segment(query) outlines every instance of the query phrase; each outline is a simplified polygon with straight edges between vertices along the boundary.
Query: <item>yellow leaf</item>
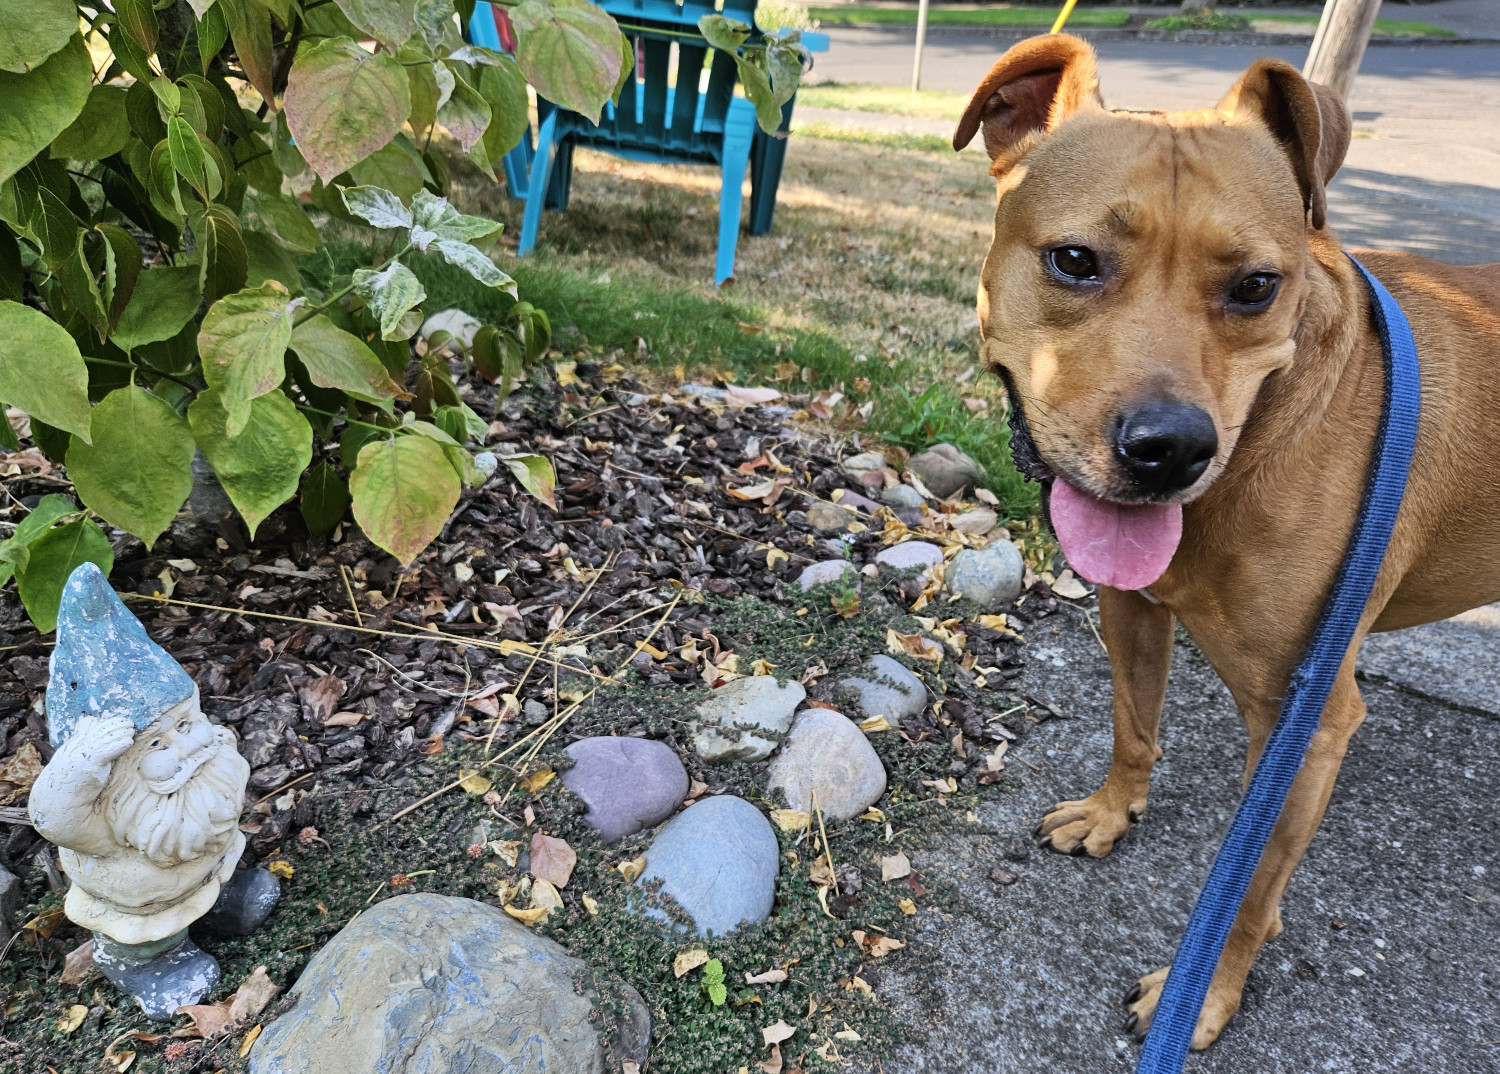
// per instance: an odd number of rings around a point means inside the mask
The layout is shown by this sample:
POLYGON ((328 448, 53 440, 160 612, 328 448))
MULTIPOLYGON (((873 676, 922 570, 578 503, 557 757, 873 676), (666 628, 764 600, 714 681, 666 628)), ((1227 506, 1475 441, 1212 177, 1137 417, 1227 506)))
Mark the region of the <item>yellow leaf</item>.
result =
POLYGON ((247 1032, 242 1042, 238 1051, 238 1057, 243 1058, 247 1056, 262 1031, 262 1025, 257 1024, 247 1032))
POLYGON ((919 659, 940 663, 942 659, 942 647, 936 642, 919 634, 901 634, 888 627, 887 636, 887 645, 890 652, 899 655, 909 655, 919 659))
POLYGON ((790 809, 772 809, 769 816, 782 832, 791 832, 804 830, 808 827, 810 820, 810 814, 805 811, 790 809))
POLYGON ((558 692, 558 697, 569 702, 580 702, 586 699, 589 692, 581 687, 577 686, 561 688, 558 692))
POLYGON ((1008 630, 1008 624, 1007 616, 1002 614, 994 615, 982 615, 978 617, 978 623, 985 628, 995 630, 1008 630))
POLYGON ((267 867, 269 872, 274 876, 282 880, 290 880, 296 871, 290 862, 283 860, 277 860, 270 863, 267 867))
POLYGON ((785 562, 789 561, 788 553, 776 548, 767 549, 766 560, 766 566, 768 570, 774 569, 775 565, 779 562, 785 562))
POLYGON ((880 958, 892 952, 906 947, 907 942, 886 936, 871 936, 860 930, 854 930, 851 935, 862 950, 872 958, 880 958))
POLYGON ((769 675, 775 669, 780 666, 770 663, 763 659, 757 659, 752 662, 751 669, 752 675, 759 676, 769 675))
POLYGON ((871 807, 858 818, 878 822, 883 822, 887 819, 883 811, 875 807, 871 807))
POLYGON ((850 980, 849 984, 845 986, 847 990, 851 990, 858 991, 869 996, 874 996, 873 988, 862 977, 856 976, 850 980))
POLYGON ((643 871, 646 865, 646 859, 642 856, 619 864, 616 868, 627 882, 634 882, 643 871))
POLYGON ((846 1029, 832 1034, 837 1039, 850 1042, 858 1042, 863 1038, 855 1031, 851 1029, 846 1029))
POLYGON ((500 642, 500 652, 504 655, 525 654, 529 655, 539 652, 536 648, 525 642, 507 639, 500 642))
POLYGON ((915 915, 917 911, 913 900, 909 898, 904 898, 898 901, 898 906, 904 914, 910 916, 915 915))
POLYGON ((518 840, 513 841, 493 840, 488 843, 489 849, 509 865, 514 866, 518 858, 518 852, 522 842, 518 840))
POLYGON ((676 955, 673 962, 674 977, 680 978, 692 970, 705 964, 708 960, 709 956, 707 951, 703 949, 691 949, 680 952, 676 955))
POLYGON ((551 882, 543 879, 535 879, 531 888, 531 899, 533 909, 540 908, 549 912, 556 909, 562 909, 564 905, 558 890, 551 882))
POLYGON ((860 721, 858 727, 867 733, 875 733, 889 731, 893 729, 887 718, 882 714, 860 721))
POLYGON ((459 786, 468 793, 478 795, 483 794, 490 790, 493 785, 492 781, 480 774, 475 770, 460 769, 460 777, 459 786))
POLYGON ((655 647, 646 642, 637 642, 635 647, 639 650, 648 653, 654 660, 662 660, 667 659, 670 654, 668 652, 655 647))
POLYGON ((520 909, 508 904, 502 907, 508 915, 528 926, 533 926, 547 917, 549 911, 545 908, 540 907, 528 909, 520 909))
POLYGON ((81 1025, 88 1012, 88 1007, 84 1005, 71 1005, 64 1016, 57 1021, 55 1029, 64 1034, 71 1034, 81 1025))
POLYGON ((587 912, 592 916, 598 917, 598 901, 585 892, 580 898, 587 912))
MULTIPOLYGON (((113 1065, 114 1069, 121 1074, 131 1068, 137 1056, 137 1052, 127 1050, 115 1054, 110 1061, 113 1065)), ((256 1030, 260 1029, 257 1025, 256 1030)))
POLYGON ((549 768, 533 772, 523 777, 520 781, 529 793, 536 794, 546 786, 554 779, 556 772, 549 768))
POLYGON ((554 363, 554 369, 558 385, 564 387, 583 383, 576 374, 576 361, 561 361, 554 363))

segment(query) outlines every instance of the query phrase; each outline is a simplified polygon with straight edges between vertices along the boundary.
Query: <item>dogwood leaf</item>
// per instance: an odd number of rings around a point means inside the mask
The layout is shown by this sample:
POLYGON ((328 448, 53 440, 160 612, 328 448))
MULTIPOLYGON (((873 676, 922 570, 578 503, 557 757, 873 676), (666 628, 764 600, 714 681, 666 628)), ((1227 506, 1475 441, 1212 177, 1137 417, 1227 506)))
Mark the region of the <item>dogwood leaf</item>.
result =
POLYGON ((409 228, 413 227, 413 214, 392 191, 370 186, 345 187, 341 192, 342 201, 349 212, 365 220, 373 226, 382 229, 409 228))
POLYGON ((284 102, 289 128, 303 157, 325 183, 387 144, 398 133, 411 110, 410 89, 404 68, 389 52, 371 54, 347 38, 329 38, 298 54, 290 72, 284 102))
POLYGON ((312 428, 287 395, 276 391, 251 400, 251 418, 239 434, 232 436, 227 432, 228 415, 219 392, 211 390, 200 393, 188 409, 188 418, 197 447, 203 452, 229 497, 243 517, 252 539, 260 522, 296 493, 301 475, 311 461, 312 428))
POLYGON ((13 301, 0 301, 0 398, 46 424, 75 434, 86 440, 90 438, 91 414, 87 392, 88 372, 75 341, 63 327, 37 310, 13 301))
POLYGON ((107 576, 112 569, 114 561, 113 551, 106 536, 91 519, 81 518, 47 531, 30 544, 26 570, 17 579, 18 592, 30 618, 38 630, 45 633, 55 629, 62 590, 73 570, 84 562, 93 562, 107 576))
POLYGON ((400 334, 400 323, 405 314, 426 298, 425 290, 415 274, 400 261, 393 261, 381 272, 357 268, 353 274, 354 291, 364 299, 368 308, 377 315, 380 321, 382 338, 386 340, 404 339, 410 336, 400 334))
POLYGON ((402 435, 369 443, 361 451, 350 481, 354 515, 369 539, 407 565, 437 537, 457 503, 461 485, 441 446, 425 436, 402 435))
POLYGON ((227 413, 226 429, 229 436, 239 436, 251 414, 250 400, 274 391, 285 377, 284 353, 292 339, 292 315, 289 292, 274 280, 257 287, 241 290, 214 303, 205 316, 197 338, 205 382, 220 393, 221 404, 227 413))
MULTIPOLYGON (((88 102, 93 84, 93 70, 88 52, 81 38, 75 33, 65 44, 28 73, 0 72, 0 153, 0 183, 9 179, 72 124, 88 102)), ((30 8, 22 6, 26 13, 22 18, 30 19, 30 8)))

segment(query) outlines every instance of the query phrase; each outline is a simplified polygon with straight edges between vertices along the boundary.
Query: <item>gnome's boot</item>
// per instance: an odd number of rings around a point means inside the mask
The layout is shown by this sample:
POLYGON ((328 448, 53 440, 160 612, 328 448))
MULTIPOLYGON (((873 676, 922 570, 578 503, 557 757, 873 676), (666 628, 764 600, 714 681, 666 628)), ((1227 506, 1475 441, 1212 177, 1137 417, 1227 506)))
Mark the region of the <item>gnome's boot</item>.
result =
POLYGON ((248 936, 265 921, 280 900, 280 882, 263 866, 238 871, 223 884, 216 901, 207 913, 191 926, 193 932, 203 935, 222 937, 248 936))
POLYGON ((144 944, 121 944, 98 932, 94 933, 94 963, 104 976, 135 999, 147 1017, 155 1021, 170 1021, 179 1007, 198 1003, 220 980, 220 971, 217 961, 189 940, 185 929, 163 940, 144 944))

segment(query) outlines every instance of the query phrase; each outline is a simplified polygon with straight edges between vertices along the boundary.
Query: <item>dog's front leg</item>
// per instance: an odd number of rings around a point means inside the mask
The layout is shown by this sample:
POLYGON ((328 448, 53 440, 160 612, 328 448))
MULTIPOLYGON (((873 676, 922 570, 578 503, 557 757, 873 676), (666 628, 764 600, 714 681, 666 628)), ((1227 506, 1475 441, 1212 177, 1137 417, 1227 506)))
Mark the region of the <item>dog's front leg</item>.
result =
MULTIPOLYGON (((1195 1051, 1210 1046, 1239 1007, 1241 995, 1250 968, 1263 944, 1281 932, 1280 903, 1289 879, 1321 823, 1351 736, 1365 718, 1365 707, 1355 682, 1352 655, 1336 682, 1328 704, 1248 890, 1211 983, 1191 1044, 1195 1051)), ((1162 969, 1142 979, 1126 998, 1132 1012, 1125 1025, 1143 1039, 1150 1025, 1168 970, 1162 969)), ((1252 769, 1277 718, 1278 707, 1270 701, 1244 713, 1253 738, 1246 772, 1252 769)))
POLYGON ((1146 812, 1150 773, 1161 753, 1156 741, 1164 698, 1172 648, 1174 617, 1163 605, 1153 603, 1137 592, 1101 587, 1099 592, 1102 632, 1111 663, 1113 690, 1113 762, 1103 787, 1083 800, 1061 802, 1043 820, 1038 829, 1044 844, 1076 856, 1086 853, 1097 858, 1105 856, 1127 829, 1146 812))

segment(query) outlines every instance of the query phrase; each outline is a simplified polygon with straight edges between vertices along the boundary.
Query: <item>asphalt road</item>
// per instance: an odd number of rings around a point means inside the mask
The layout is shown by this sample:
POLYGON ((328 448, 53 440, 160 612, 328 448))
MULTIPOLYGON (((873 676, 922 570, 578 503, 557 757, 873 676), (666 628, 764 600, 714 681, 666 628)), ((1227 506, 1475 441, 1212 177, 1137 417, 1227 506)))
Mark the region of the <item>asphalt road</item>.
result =
MULTIPOLYGON (((1355 135, 1343 170, 1330 188, 1330 217, 1347 246, 1408 250, 1462 265, 1500 260, 1500 44, 1370 48, 1349 102, 1355 118, 1355 135)), ((1214 104, 1253 59, 1272 54, 1301 66, 1306 49, 1109 42, 1099 44, 1102 89, 1108 106, 1129 109, 1194 109, 1214 104)), ((914 35, 910 29, 835 29, 830 52, 818 55, 815 78, 902 86, 909 83, 914 35)), ((930 34, 924 58, 924 88, 969 93, 1009 43, 983 34, 943 31, 930 34)), ((950 123, 861 114, 858 122, 878 128, 950 135, 950 123)))
MULTIPOLYGON (((1494 1074, 1500 1070, 1500 717, 1500 612, 1487 609, 1461 620, 1375 638, 1361 660, 1369 718, 1353 741, 1324 824, 1290 885, 1283 909, 1286 931, 1264 949, 1249 978, 1242 1009, 1213 1048, 1189 1060, 1188 1074, 1494 1074)), ((892 972, 879 972, 874 987, 897 1002, 922 1039, 885 1066, 893 1074, 1083 1074, 1132 1069, 1140 1051, 1123 1030, 1122 996, 1137 976, 1168 964, 1238 797, 1245 735, 1228 693, 1194 648, 1178 645, 1162 727, 1164 756, 1155 773, 1149 815, 1104 860, 1075 859, 1031 848, 1030 829, 1056 799, 1081 797, 1102 782, 1110 756, 1110 690, 1107 661, 1090 631, 1077 619, 1056 633, 1036 625, 1028 635, 1030 688, 1070 717, 1041 724, 1006 766, 1021 788, 981 810, 972 834, 949 837, 912 859, 925 883, 953 882, 963 894, 963 908, 948 916, 921 914, 912 941, 915 957, 942 966, 936 1002, 892 972), (996 864, 1020 875, 1005 888, 987 878, 996 864)))

